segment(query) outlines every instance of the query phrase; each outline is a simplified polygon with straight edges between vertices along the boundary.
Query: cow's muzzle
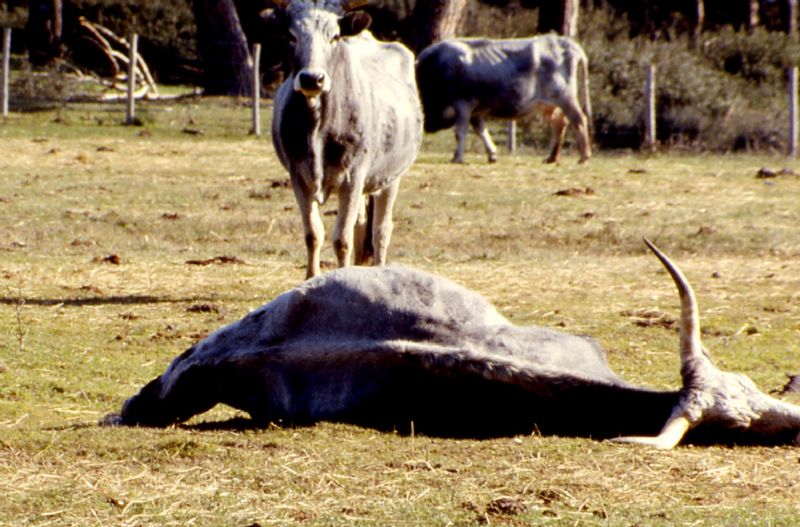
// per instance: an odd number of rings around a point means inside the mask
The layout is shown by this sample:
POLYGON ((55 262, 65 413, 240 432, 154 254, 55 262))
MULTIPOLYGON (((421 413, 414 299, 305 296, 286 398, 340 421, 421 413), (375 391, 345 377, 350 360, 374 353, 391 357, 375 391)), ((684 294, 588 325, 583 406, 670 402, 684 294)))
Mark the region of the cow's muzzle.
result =
POLYGON ((320 95, 323 91, 327 91, 329 84, 327 73, 321 71, 303 70, 295 77, 294 89, 301 92, 308 97, 312 97, 320 95))

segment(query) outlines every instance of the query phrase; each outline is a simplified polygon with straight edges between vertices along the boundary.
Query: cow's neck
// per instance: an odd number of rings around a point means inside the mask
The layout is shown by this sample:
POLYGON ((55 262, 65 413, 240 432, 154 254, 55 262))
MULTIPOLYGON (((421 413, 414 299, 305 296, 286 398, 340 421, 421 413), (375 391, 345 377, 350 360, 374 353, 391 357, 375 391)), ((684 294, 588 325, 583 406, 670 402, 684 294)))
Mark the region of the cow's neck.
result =
POLYGON ((360 96, 359 89, 358 76, 355 71, 356 65, 353 61, 345 43, 337 47, 330 60, 328 71, 331 82, 331 89, 321 97, 320 124, 328 134, 340 134, 351 128, 354 121, 362 117, 354 108, 354 100, 360 96))
POLYGON ((314 199, 320 204, 324 203, 326 198, 324 188, 324 144, 325 140, 322 131, 324 111, 327 101, 326 102, 327 93, 316 97, 307 99, 308 106, 308 110, 311 115, 310 122, 311 126, 308 132, 308 156, 307 161, 309 165, 308 169, 310 173, 314 199))
POLYGON ((305 98, 309 125, 307 138, 308 154, 305 160, 311 180, 310 182, 315 200, 322 204, 327 199, 324 180, 326 160, 326 147, 332 137, 335 143, 340 136, 350 134, 358 116, 354 114, 352 100, 353 95, 350 91, 354 85, 355 76, 349 54, 343 46, 339 46, 331 60, 328 72, 331 77, 331 89, 317 97, 305 98))

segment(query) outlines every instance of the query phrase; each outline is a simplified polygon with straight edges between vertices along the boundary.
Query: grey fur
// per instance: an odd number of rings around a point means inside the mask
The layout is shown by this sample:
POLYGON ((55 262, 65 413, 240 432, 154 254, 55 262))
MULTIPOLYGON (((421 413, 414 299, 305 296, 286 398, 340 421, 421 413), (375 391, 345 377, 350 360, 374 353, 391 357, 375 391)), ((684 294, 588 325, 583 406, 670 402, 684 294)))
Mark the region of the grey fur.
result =
POLYGON ((591 155, 589 132, 591 117, 588 82, 588 62, 582 47, 570 38, 553 35, 545 35, 530 38, 510 39, 452 39, 433 44, 421 52, 417 61, 417 77, 425 114, 425 131, 432 132, 456 125, 457 147, 452 161, 463 162, 465 141, 470 123, 483 142, 490 162, 496 161, 496 148, 485 125, 485 117, 513 119, 540 111, 551 124, 552 138, 547 162, 557 162, 567 122, 571 124, 576 133, 582 161, 587 161, 591 155), (583 81, 581 88, 583 109, 578 99, 578 84, 581 77, 583 81))
POLYGON ((325 232, 317 208, 334 192, 338 198, 338 212, 333 237, 339 267, 350 265, 351 253, 355 252, 355 263, 366 263, 370 256, 368 247, 371 241, 376 266, 385 264, 392 230, 392 210, 402 175, 415 160, 422 139, 422 115, 413 70, 413 54, 401 44, 379 42, 366 30, 360 31, 369 20, 364 13, 345 13, 338 2, 309 2, 293 1, 281 12, 295 41, 292 75, 279 87, 275 97, 272 130, 273 142, 280 161, 288 171, 303 221, 308 256, 307 277, 320 274, 320 252, 325 232), (374 201, 374 215, 367 217, 365 195, 374 201), (372 240, 366 240, 367 222, 372 222, 372 240), (344 34, 342 27, 357 34, 344 34))
POLYGON ((800 431, 800 408, 763 394, 746 376, 719 371, 697 347, 699 334, 694 297, 681 273, 661 252, 657 252, 677 283, 682 303, 681 348, 683 387, 676 391, 661 391, 632 386, 618 377, 608 366, 603 350, 591 339, 541 327, 522 327, 511 324, 479 295, 438 276, 403 267, 341 269, 310 280, 211 335, 172 361, 167 370, 125 403, 120 414, 107 416, 106 424, 165 426, 183 421, 221 402, 250 413, 256 424, 279 423, 302 425, 324 420, 345 422, 382 429, 409 430, 436 435, 481 437, 538 432, 614 439, 672 448, 688 433, 692 441, 771 444, 795 442, 800 431))

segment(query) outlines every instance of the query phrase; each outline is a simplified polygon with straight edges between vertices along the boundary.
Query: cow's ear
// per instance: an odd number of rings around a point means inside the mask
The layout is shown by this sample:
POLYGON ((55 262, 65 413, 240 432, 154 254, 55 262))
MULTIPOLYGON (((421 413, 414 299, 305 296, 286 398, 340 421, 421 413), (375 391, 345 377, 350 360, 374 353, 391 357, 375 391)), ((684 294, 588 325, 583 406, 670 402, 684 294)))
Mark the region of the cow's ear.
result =
POLYGON ((372 19, 370 15, 363 11, 347 12, 339 21, 340 29, 340 34, 343 36, 351 36, 356 35, 370 26, 372 19))

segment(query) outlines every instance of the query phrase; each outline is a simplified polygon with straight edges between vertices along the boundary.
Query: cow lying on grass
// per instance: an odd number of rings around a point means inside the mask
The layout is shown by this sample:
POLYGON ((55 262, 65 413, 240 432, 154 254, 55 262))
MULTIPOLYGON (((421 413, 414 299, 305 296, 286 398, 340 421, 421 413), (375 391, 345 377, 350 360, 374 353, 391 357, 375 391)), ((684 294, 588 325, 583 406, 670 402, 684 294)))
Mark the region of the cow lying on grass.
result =
POLYGON ((106 416, 105 424, 163 426, 179 423, 220 403, 248 412, 257 425, 277 424, 306 425, 325 420, 349 423, 386 430, 414 430, 419 433, 452 437, 488 437, 519 434, 540 433, 605 438, 669 448, 679 443, 688 431, 690 440, 702 442, 784 444, 797 442, 800 429, 800 408, 763 394, 747 377, 717 370, 702 346, 696 300, 684 276, 656 247, 647 243, 675 280, 681 300, 680 345, 682 388, 673 392, 631 386, 610 370, 602 350, 593 340, 540 327, 517 327, 505 319, 484 298, 441 277, 402 267, 341 269, 310 280, 203 340, 172 361, 166 371, 125 402, 120 413, 106 416))

